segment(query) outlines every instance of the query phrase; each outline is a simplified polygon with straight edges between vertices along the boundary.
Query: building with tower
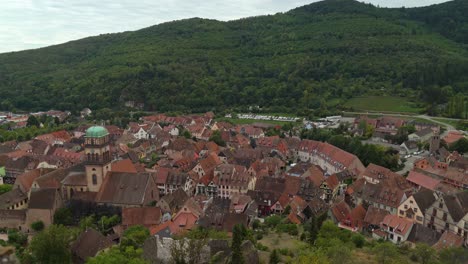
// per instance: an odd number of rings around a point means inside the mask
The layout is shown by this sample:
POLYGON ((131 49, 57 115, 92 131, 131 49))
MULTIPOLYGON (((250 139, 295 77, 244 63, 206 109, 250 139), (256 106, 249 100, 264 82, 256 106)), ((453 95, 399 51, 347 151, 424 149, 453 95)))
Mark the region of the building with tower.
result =
POLYGON ((88 191, 93 192, 98 192, 107 174, 111 169, 111 161, 112 161, 110 149, 109 138, 109 133, 106 128, 99 126, 93 126, 88 128, 85 135, 85 168, 87 187, 88 191))
POLYGON ((107 174, 111 168, 112 156, 110 150, 110 135, 106 128, 99 126, 92 126, 86 130, 85 136, 85 161, 84 163, 62 171, 62 173, 66 174, 62 182, 63 195, 66 199, 70 199, 77 194, 92 193, 98 192, 107 174))
POLYGON ((440 135, 438 133, 434 133, 430 140, 430 147, 429 149, 430 153, 435 153, 439 150, 440 146, 440 135))

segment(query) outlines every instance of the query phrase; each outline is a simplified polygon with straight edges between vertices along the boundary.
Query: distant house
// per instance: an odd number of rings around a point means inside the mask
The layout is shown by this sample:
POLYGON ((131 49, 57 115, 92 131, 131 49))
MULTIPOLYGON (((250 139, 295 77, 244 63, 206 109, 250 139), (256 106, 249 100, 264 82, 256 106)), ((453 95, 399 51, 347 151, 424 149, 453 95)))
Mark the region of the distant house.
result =
POLYGON ((431 137, 434 133, 432 129, 430 128, 426 128, 421 130, 420 130, 408 135, 408 139, 412 141, 421 142, 427 142, 431 137))
POLYGON ((45 188, 33 191, 32 191, 30 195, 30 199, 26 216, 26 225, 29 226, 33 223, 37 221, 42 221, 46 227, 52 224, 54 215, 56 210, 63 206, 63 201, 61 196, 57 189, 53 188, 45 188))
POLYGON ((424 226, 425 225, 439 232, 449 231, 462 236, 468 237, 468 220, 468 192, 460 192, 460 193, 448 195, 440 195, 427 209, 425 212, 424 226), (462 226, 458 226, 459 223, 462 226))
POLYGON ((137 225, 142 225, 148 227, 154 226, 160 224, 161 219, 162 215, 161 209, 158 207, 138 207, 134 208, 122 208, 122 227, 125 229, 132 226, 137 225))
POLYGON ((359 205, 355 208, 352 209, 343 201, 337 204, 336 204, 330 208, 331 216, 334 221, 338 224, 338 227, 352 231, 357 232, 361 231, 364 225, 364 220, 366 215, 366 211, 362 205, 359 205))
POLYGON ((398 206, 412 194, 413 189, 403 176, 395 173, 386 168, 373 164, 369 164, 365 171, 360 176, 360 178, 347 188, 347 192, 353 199, 356 205, 364 203, 379 208, 384 209, 393 214, 397 214, 398 206))
POLYGON ((382 222, 381 226, 383 231, 387 232, 387 239, 393 243, 397 244, 405 242, 408 238, 411 231, 413 227, 413 222, 405 218, 401 218, 395 215, 387 215, 382 222))
POLYGON ((114 245, 113 241, 110 238, 103 235, 99 232, 94 229, 89 228, 80 234, 76 240, 75 240, 71 246, 71 251, 72 255, 73 263, 84 263, 90 258, 96 256, 100 252, 114 245))
POLYGON ((401 147, 403 152, 402 154, 411 154, 417 151, 418 151, 419 148, 417 142, 415 141, 411 141, 409 140, 404 142, 399 146, 401 147))
POLYGON ((398 216, 403 217, 420 224, 424 224, 424 214, 428 207, 432 205, 437 198, 436 194, 430 190, 422 190, 417 193, 411 196, 398 207, 398 216))
POLYGON ((465 136, 463 133, 464 132, 456 131, 449 131, 448 134, 442 139, 448 144, 446 145, 450 146, 459 140, 466 137, 465 136))
POLYGON ((330 144, 316 141, 308 140, 302 140, 302 141, 299 147, 298 154, 300 161, 305 162, 310 162, 316 165, 318 165, 329 175, 348 169, 354 171, 358 173, 363 171, 365 168, 359 159, 354 155, 338 148, 330 144))

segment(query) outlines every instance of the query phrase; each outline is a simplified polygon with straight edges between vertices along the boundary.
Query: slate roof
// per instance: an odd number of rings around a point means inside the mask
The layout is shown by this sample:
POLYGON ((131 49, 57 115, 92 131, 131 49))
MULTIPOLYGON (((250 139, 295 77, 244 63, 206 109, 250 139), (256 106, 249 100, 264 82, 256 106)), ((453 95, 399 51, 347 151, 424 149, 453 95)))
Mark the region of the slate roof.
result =
POLYGON ((0 209, 0 222, 7 220, 14 220, 25 221, 26 219, 26 210, 14 210, 0 209))
POLYGON ((114 244, 111 239, 106 237, 99 232, 93 229, 88 229, 79 235, 76 241, 72 243, 71 249, 72 253, 82 261, 86 261, 88 258, 93 257, 100 251, 110 247, 114 244))
POLYGON ((415 194, 413 196, 420 210, 424 213, 428 207, 429 208, 436 200, 436 196, 435 198, 433 191, 425 189, 422 189, 422 190, 415 194))
POLYGON ((131 173, 113 172, 109 172, 105 178, 103 183, 96 197, 96 202, 101 203, 105 203, 127 205, 143 205, 145 194, 152 178, 149 173, 131 173))
POLYGON ((55 203, 57 195, 59 195, 56 189, 54 188, 42 188, 31 192, 30 196, 30 200, 28 206, 29 209, 52 209, 55 207, 55 203))
POLYGON ((443 197, 444 201, 453 220, 456 222, 460 221, 468 212, 468 192, 463 192, 453 195, 447 195, 443 197))
POLYGON ((415 223, 409 235, 407 240, 413 243, 425 243, 431 246, 435 244, 439 239, 441 236, 441 234, 434 230, 421 224, 415 223))
POLYGON ((27 198, 27 194, 22 191, 18 188, 14 188, 14 189, 1 195, 0 196, 0 209, 5 209, 26 199, 27 198))

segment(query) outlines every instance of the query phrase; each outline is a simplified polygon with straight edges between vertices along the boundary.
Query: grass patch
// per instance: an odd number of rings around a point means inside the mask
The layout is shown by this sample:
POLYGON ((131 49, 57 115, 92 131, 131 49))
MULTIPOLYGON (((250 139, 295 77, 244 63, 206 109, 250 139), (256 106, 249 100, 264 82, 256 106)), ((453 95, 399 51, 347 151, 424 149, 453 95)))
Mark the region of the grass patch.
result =
POLYGON ((354 110, 369 111, 395 112, 402 113, 419 113, 425 109, 419 108, 415 103, 411 102, 405 98, 400 97, 388 96, 366 96, 364 97, 356 97, 349 100, 343 105, 346 107, 353 108, 354 110))
MULTIPOLYGON (((270 232, 269 234, 264 236, 261 240, 258 240, 261 244, 268 247, 269 251, 265 252, 260 251, 259 253, 260 259, 260 263, 268 263, 270 254, 274 249, 281 250, 283 251, 287 249, 290 253, 291 252, 297 256, 298 250, 307 246, 305 242, 300 241, 297 237, 284 233, 276 233, 270 232)), ((290 256, 287 256, 280 254, 283 260, 290 260, 294 257, 290 256)))
POLYGON ((458 123, 458 121, 450 119, 442 118, 433 118, 434 120, 450 125, 454 127, 456 127, 458 123))

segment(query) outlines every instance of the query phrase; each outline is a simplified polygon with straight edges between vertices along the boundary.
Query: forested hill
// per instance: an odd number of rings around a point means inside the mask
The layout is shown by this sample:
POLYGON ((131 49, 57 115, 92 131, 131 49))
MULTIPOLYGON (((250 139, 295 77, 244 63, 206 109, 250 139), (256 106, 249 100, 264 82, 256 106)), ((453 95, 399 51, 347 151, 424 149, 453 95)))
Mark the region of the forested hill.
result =
POLYGON ((178 110, 202 111, 237 106, 258 105, 279 111, 309 109, 332 109, 354 96, 363 95, 398 95, 412 97, 426 104, 436 105, 445 103, 458 93, 467 94, 468 88, 468 24, 466 16, 468 9, 466 0, 458 0, 430 7, 409 9, 394 9, 380 8, 350 0, 328 0, 315 3, 283 13, 224 22, 196 18, 166 23, 136 31, 98 36, 40 49, 11 53, 0 54, 0 109, 18 109, 29 110, 53 108, 76 110, 86 107, 93 109, 120 107, 127 101, 144 102, 147 110, 169 111, 178 110))

